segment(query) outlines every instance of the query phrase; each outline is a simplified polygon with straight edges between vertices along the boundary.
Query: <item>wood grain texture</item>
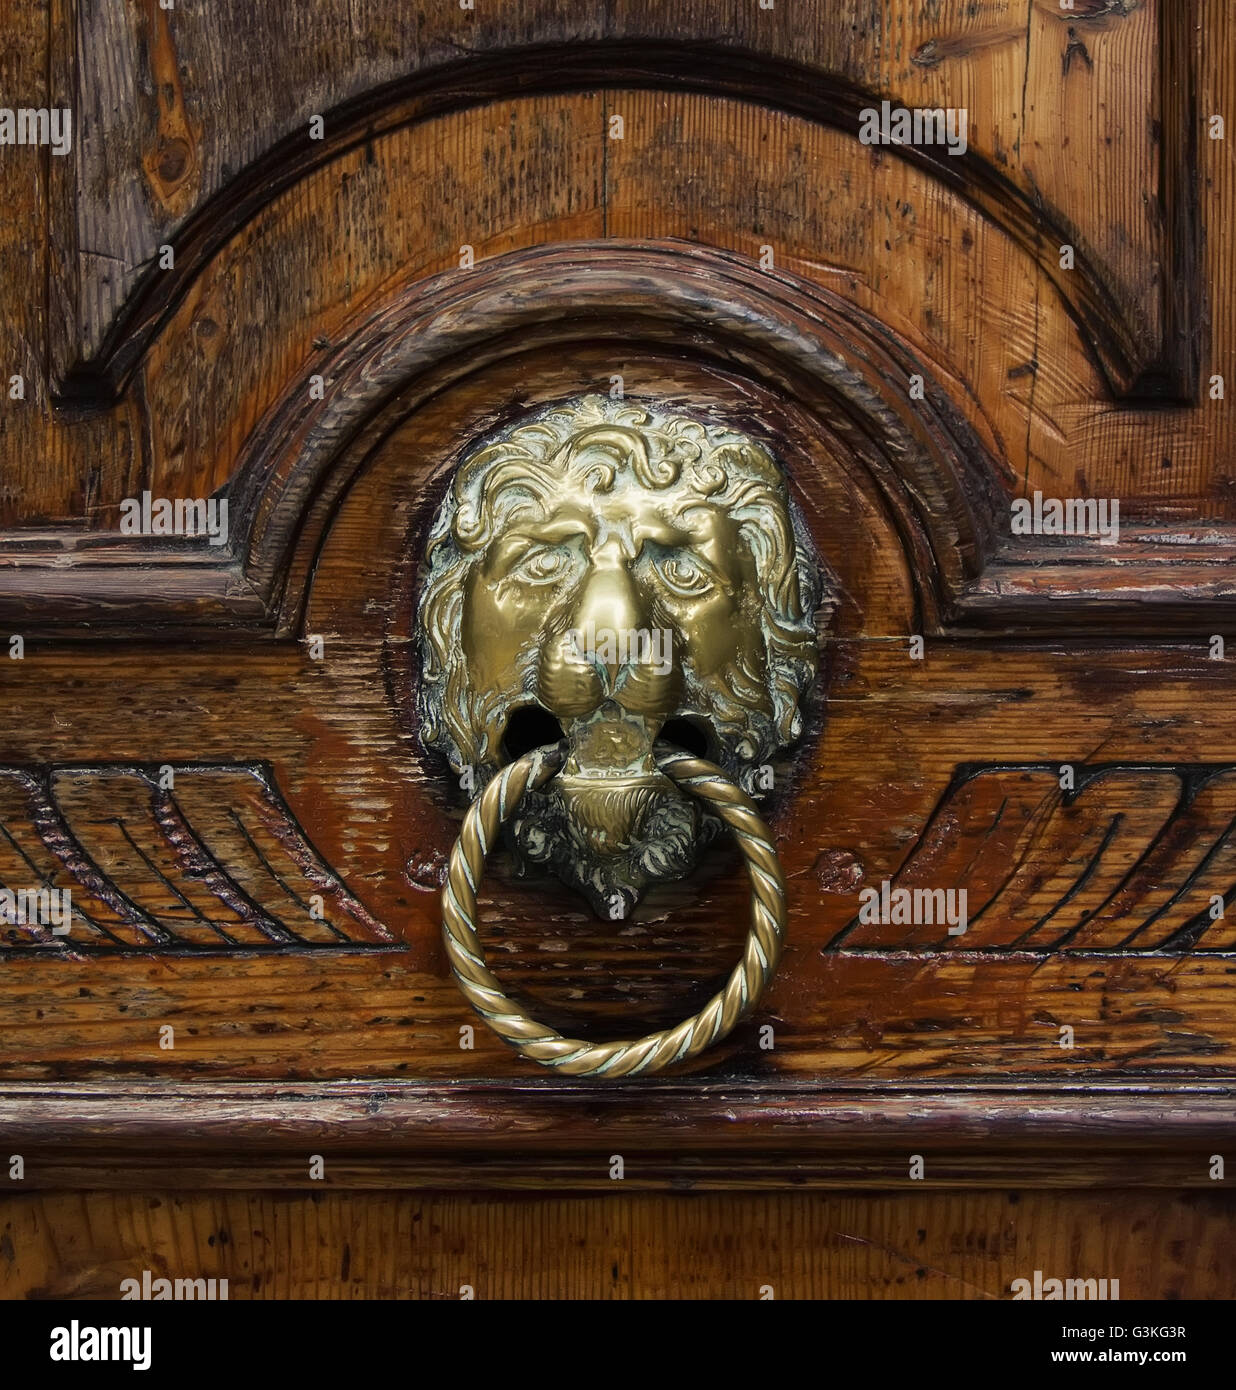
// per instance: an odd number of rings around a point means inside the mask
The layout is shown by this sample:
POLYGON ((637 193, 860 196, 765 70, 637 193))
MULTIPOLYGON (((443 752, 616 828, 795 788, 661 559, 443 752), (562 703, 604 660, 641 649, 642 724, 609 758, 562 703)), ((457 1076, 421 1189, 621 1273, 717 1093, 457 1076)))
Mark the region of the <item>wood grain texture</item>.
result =
MULTIPOLYGON (((27 654, 0 664, 0 763, 65 783, 64 823, 88 825, 76 847, 45 811, 12 833, 25 852, 64 850, 126 946, 87 960, 15 947, 0 964, 0 1120, 30 1145, 34 1185, 297 1183, 310 1137, 328 1147, 341 1185, 604 1187, 607 1145, 628 1135, 649 1155, 632 1186, 886 1185, 911 1144, 930 1138, 941 1182, 1199 1186, 1232 1132, 1236 1046, 1230 926, 1197 933, 1211 889, 1229 897, 1227 772, 1236 761, 1231 665, 1209 649, 1233 622, 1234 437, 1227 407, 1182 378, 1232 370, 1231 159, 1194 124, 1236 93, 1222 2, 1085 4, 1068 20, 1047 0, 819 5, 520 5, 485 14, 332 0, 311 17, 274 6, 18 6, 0 70, 22 100, 81 102, 74 160, 7 146, 0 161, 0 301, 27 396, 0 400, 0 587, 27 654), (781 767, 770 809, 791 886, 790 949, 759 1016, 664 1090, 556 1088, 479 1031, 446 972, 433 887, 463 806, 442 765, 420 750, 413 710, 416 565, 449 471, 471 440, 545 402, 605 388, 616 371, 630 394, 748 423, 781 458, 835 588, 820 636, 826 671, 802 747, 781 767), (156 949, 163 914, 259 897, 229 799, 188 782, 184 823, 142 831, 131 795, 66 770, 209 763, 269 767, 293 827, 389 941, 375 951, 184 955, 156 949), (938 870, 993 902, 968 943, 850 932, 859 887, 938 870), (117 536, 119 502, 142 491, 235 500, 239 545, 226 554, 117 536), (852 129, 859 103, 878 93, 978 112, 968 156, 860 147, 852 129), (1126 530, 1119 547, 1018 545, 1006 528, 1009 497, 1032 493, 1119 497, 1126 530), (1082 769, 1083 793, 1067 802, 1049 788, 1060 763, 1082 769), (166 237, 180 267, 160 280, 148 261, 166 237), (132 843, 108 817, 168 871, 153 886, 132 843), (1057 260, 1064 236, 1081 250, 1073 279, 1057 260), (304 125, 321 110, 328 138, 311 146, 304 125), (180 1135, 176 1179, 156 1167, 180 1135), (194 845, 218 848, 213 879, 194 845)), ((659 891, 618 932, 566 896, 496 865, 482 903, 486 944, 504 979, 555 1023, 599 1036, 672 1022, 698 1006, 732 964, 747 906, 737 865, 720 852, 690 881, 659 891)))
MULTIPOLYGON (((82 49, 107 53, 101 72, 88 66, 84 92, 92 122, 108 132, 107 156, 144 168, 147 197, 132 183, 124 216, 105 211, 97 197, 81 199, 82 245, 110 244, 103 297, 64 352, 99 356, 113 385, 132 368, 124 341, 135 321, 150 323, 173 278, 148 272, 159 240, 169 237, 190 263, 223 238, 249 214, 241 185, 285 180, 357 139, 434 112, 529 88, 581 91, 611 83, 751 92, 764 104, 798 106, 854 136, 860 109, 887 96, 910 105, 973 106, 971 148, 957 161, 934 149, 902 150, 897 155, 934 166, 943 182, 968 186, 973 201, 998 220, 1014 213, 1019 238, 1061 288, 1056 245, 1063 235, 1079 254, 1073 303, 1098 356, 1125 392, 1190 396, 1193 391, 1163 345, 1165 282, 1189 270, 1176 254, 1174 209, 1163 226, 1133 189, 1160 186, 1160 161, 1176 166, 1168 191, 1180 191, 1188 123, 1162 93, 1191 92, 1191 12, 1169 11, 1161 24, 1176 26, 1178 42, 1159 42, 1157 5, 1083 10, 1066 16, 1042 0, 1006 0, 979 21, 957 0, 922 14, 898 0, 888 0, 873 17, 850 5, 788 24, 784 15, 739 5, 724 23, 698 6, 588 5, 565 21, 536 4, 484 25, 466 13, 409 16, 388 52, 358 46, 353 7, 327 6, 310 25, 280 13, 255 21, 224 8, 167 20, 144 8, 83 15, 82 49), (257 123, 245 109, 245 82, 264 53, 278 51, 296 99, 257 123), (1091 195, 1104 141, 1074 138, 1100 124, 1136 164, 1134 180, 1097 199, 1091 195), (462 88, 452 92, 452 65, 441 57, 468 52, 462 88), (148 305, 119 311, 130 290, 142 281, 148 305), (322 115, 330 133, 310 141, 307 122, 322 115), (107 98, 117 88, 131 98, 119 107, 107 98)), ((88 149, 83 187, 99 187, 98 154, 88 149)))
POLYGON ((466 1085, 403 1082, 274 1083, 189 1081, 7 1082, 0 1091, 0 1126, 10 1153, 23 1159, 21 1181, 33 1189, 84 1188, 346 1188, 446 1190, 614 1191, 613 1162, 622 1158, 624 1190, 887 1189, 909 1181, 913 1159, 934 1187, 1153 1188, 1227 1190, 1215 1162, 1230 1150, 1236 1127, 1232 1084, 1078 1080, 998 1082, 985 1086, 945 1080, 779 1084, 766 1077, 745 1083, 686 1077, 649 1080, 638 1084, 530 1080, 466 1085))
MULTIPOLYGON (((919 894, 917 910, 876 922, 859 910, 820 950, 890 956, 900 953, 1079 957, 1231 955, 1234 931, 1224 911, 1236 898, 1236 770, 1230 765, 1088 765, 1074 771, 1076 787, 1062 791, 1060 764, 961 764, 927 820, 912 852, 889 881, 888 904, 919 894), (970 903, 960 912, 949 895, 961 891, 970 903)), ((101 952, 184 953, 396 948, 396 937, 368 914, 316 852, 265 766, 92 764, 35 771, 0 766, 0 887, 35 882, 70 898, 57 925, 38 919, 38 904, 12 908, 14 920, 0 935, 0 953, 54 950, 68 959, 101 952)), ((825 849, 807 874, 825 891, 854 891, 866 871, 854 853, 825 849)), ((436 848, 411 859, 406 873, 413 885, 431 893, 444 884, 445 854, 436 848)))
MULTIPOLYGON (((359 1078, 519 1078, 527 1067, 479 1029, 474 1051, 460 1049, 460 1028, 474 1022, 445 970, 435 898, 420 866, 444 859, 456 834, 464 800, 415 740, 414 566, 450 468, 467 441, 540 402, 595 388, 619 370, 630 392, 730 412, 771 433, 838 594, 823 642, 826 675, 802 751, 786 765, 772 811, 791 888, 789 950, 760 1017, 775 1025, 776 1049, 762 1050, 750 1025, 694 1069, 729 1080, 937 1079, 1155 1076, 1186 1084, 1232 1076, 1231 963, 1228 954, 1073 959, 1029 953, 998 960, 959 943, 942 959, 825 949, 855 916, 858 888, 898 872, 931 822, 962 764, 1105 763, 1172 766, 1236 762, 1227 663, 1211 661, 1205 640, 1074 642, 941 637, 915 662, 906 643, 919 618, 913 565, 874 478, 797 406, 727 366, 628 337, 561 350, 532 343, 395 405, 360 432, 321 522, 292 566, 314 579, 296 630, 323 638, 325 659, 315 662, 302 642, 31 643, 25 661, 1 666, 6 712, 0 756, 15 763, 265 761, 309 841, 404 950, 378 958, 160 961, 156 954, 98 962, 83 996, 59 997, 64 964, 41 957, 5 974, 9 1076, 52 1080, 109 1076, 359 1078), (181 1023, 174 1052, 157 1048, 159 1025, 181 1023), (1060 1026, 1076 1029, 1075 1051, 1060 1049, 1060 1026)), ((745 886, 733 860, 718 853, 703 874, 652 895, 619 934, 543 884, 515 882, 499 862, 486 882, 481 921, 500 974, 556 1023, 594 1031, 664 1026, 697 1008, 733 964, 746 916, 745 886)), ((1166 811, 1131 795, 1130 825, 1161 826, 1166 811)), ((1012 909, 987 923, 1001 941, 1024 929, 1012 909)), ((1141 924, 1131 911, 1118 914, 1110 946, 1141 924)), ((984 832, 946 840, 963 863, 984 832)), ((1182 853, 1207 853, 1203 821, 1182 853)))
POLYGON ((1008 1299, 1014 1278, 1044 1276, 1118 1279, 1121 1299, 1229 1298, 1236 1283, 1236 1203, 1228 1196, 1198 1192, 1167 1198, 1116 1189, 1100 1194, 989 1192, 941 1195, 920 1191, 882 1194, 488 1199, 465 1195, 316 1194, 220 1193, 191 1197, 154 1188, 146 1194, 36 1194, 0 1198, 0 1298, 116 1299, 123 1278, 227 1278, 230 1299, 457 1299, 466 1284, 477 1299, 760 1299, 769 1285, 775 1299, 1008 1299))
POLYGON ((306 840, 265 768, 255 765, 180 767, 91 764, 56 769, 44 779, 19 769, 0 769, 0 883, 11 890, 32 881, 68 898, 58 926, 39 919, 39 903, 14 911, 14 922, 0 934, 0 951, 54 949, 76 958, 100 950, 173 952, 325 949, 394 946, 395 938, 366 912, 306 840))
MULTIPOLYGON (((6 423, 17 432, 5 484, 23 527, 49 523, 43 550, 54 555, 82 526, 114 537, 118 501, 141 490, 207 494, 229 478, 243 441, 355 318, 364 299, 452 264, 466 239, 482 258, 519 244, 582 235, 685 235, 750 256, 769 243, 784 266, 853 297, 925 350, 960 407, 982 421, 1026 492, 1106 491, 1122 497, 1125 517, 1183 540, 1194 523, 1230 520, 1228 412, 1212 401, 1195 410, 1131 411, 1105 399, 1104 385, 1042 265, 1043 236, 1029 248, 932 175, 793 112, 717 93, 613 88, 508 101, 434 115, 415 127, 371 128, 278 196, 261 184, 244 229, 205 264, 147 366, 112 415, 90 420, 7 404, 6 423), (606 140, 604 115, 621 107, 629 123, 623 142, 606 140), (347 266, 343 275, 322 273, 334 256, 347 266), (519 178, 491 178, 501 168, 524 171, 519 178)), ((1157 56, 1186 72, 1198 63, 1200 92, 1214 98, 1224 45, 1197 45, 1180 34, 1205 32, 1209 11, 1171 21, 1149 4, 1123 13, 1086 7, 1068 24, 1049 6, 1007 6, 978 17, 947 7, 928 18, 890 4, 876 26, 789 25, 778 12, 737 11, 729 28, 692 9, 701 33, 788 58, 799 43, 851 80, 922 84, 922 101, 963 94, 1000 129, 989 151, 982 121, 974 137, 1000 170, 1040 191, 1062 180, 1130 275, 1147 266, 1120 199, 1153 203, 1154 175, 1104 180, 1077 158, 1078 133, 1113 122, 1126 160, 1136 104, 1157 56), (1000 128, 1003 90, 1032 96, 1008 130, 1000 128), (1032 157, 1016 121, 1035 129, 1032 157)), ((224 162, 207 174, 206 143, 261 141, 261 134, 228 134, 241 115, 237 93, 195 108, 194 81, 231 83, 235 68, 210 56, 237 16, 173 16, 136 7, 108 11, 123 29, 100 63, 168 63, 167 45, 203 45, 200 73, 179 48, 182 88, 129 73, 143 99, 124 116, 146 180, 168 149, 185 167, 162 170, 160 189, 221 179, 224 162)), ((377 13, 278 38, 296 63, 338 41, 332 74, 354 84, 400 63, 417 45, 443 59, 459 42, 377 13)), ((1229 242, 1209 237, 1207 282, 1178 270, 1168 277, 1169 305, 1190 294, 1220 300, 1213 340, 1179 326, 1189 350, 1221 366, 1229 242)), ((664 20, 630 5, 606 24, 581 12, 551 36, 574 42, 631 31, 648 39, 664 20)), ((251 599, 239 574, 210 572, 182 601, 181 613, 251 599)), ((34 560, 28 536, 5 559, 30 564, 29 587, 66 590, 76 581, 34 560)), ((57 317, 23 295, 35 355, 53 351, 57 317)), ((54 224, 47 305, 72 292, 63 239, 54 224)), ((485 28, 477 48, 532 36, 552 19, 526 9, 522 26, 485 28)), ((1161 595, 1181 580, 1175 543, 1129 559, 1165 567, 1161 595)), ((1181 209, 1191 210, 1189 161, 1163 158, 1181 209)), ((47 195, 54 210, 72 181, 97 186, 53 159, 47 195)), ((1222 210, 1223 180, 1205 179, 1194 223, 1222 210)), ((1159 125, 1181 127, 1187 83, 1175 83, 1159 125)), ((119 575, 91 566, 78 587, 107 594, 119 575)), ((1227 548, 1191 580, 1213 590, 1227 548)), ((62 82, 71 74, 61 45, 47 59, 62 82)), ((16 207, 31 193, 11 158, 16 207)), ((1217 142, 1203 141, 1197 158, 1214 165, 1217 142)), ((119 161, 129 135, 110 144, 107 161, 119 161)), ((462 11, 442 24, 475 23, 462 11)), ((1150 289, 1127 302, 1150 306, 1150 289)))
MULTIPOLYGON (((1016 484, 990 421, 938 362, 919 329, 892 336, 885 321, 831 289, 782 272, 757 271, 744 256, 703 251, 688 240, 608 239, 601 243, 567 241, 509 252, 471 272, 441 272, 362 307, 344 342, 308 362, 231 460, 229 545, 217 550, 203 540, 136 544, 126 536, 12 537, 8 565, 0 567, 0 611, 22 622, 107 626, 120 635, 148 622, 234 626, 277 622, 281 636, 294 632, 311 568, 305 561, 329 522, 333 505, 379 440, 438 390, 485 390, 485 371, 540 343, 577 357, 589 342, 658 342, 673 353, 731 367, 740 412, 760 393, 771 436, 786 428, 772 422, 786 404, 799 409, 803 432, 827 435, 833 447, 822 469, 867 469, 880 503, 896 518, 894 542, 903 546, 916 591, 915 629, 1031 626, 1061 633, 1085 631, 1100 613, 1105 627, 1156 636, 1161 624, 1208 634, 1236 602, 1236 587, 1227 576, 1236 542, 1231 526, 1164 528, 1126 496, 1122 537, 1116 544, 1009 536, 1010 491, 1016 484)), ((159 485, 179 496, 195 481, 168 479, 159 485)), ((183 416, 200 421, 203 410, 186 394, 183 416)), ((595 388, 598 380, 576 377, 579 392, 595 388)), ((528 359, 528 380, 541 369, 528 359)))

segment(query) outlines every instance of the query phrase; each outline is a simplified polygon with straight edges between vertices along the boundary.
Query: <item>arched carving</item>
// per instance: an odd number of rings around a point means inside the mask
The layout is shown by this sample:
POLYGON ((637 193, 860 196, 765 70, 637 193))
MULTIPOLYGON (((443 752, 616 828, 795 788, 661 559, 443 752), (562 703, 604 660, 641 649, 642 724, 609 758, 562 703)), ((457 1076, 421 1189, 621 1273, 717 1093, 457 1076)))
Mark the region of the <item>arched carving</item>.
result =
POLYGON ((24 543, 19 562, 0 570, 0 611, 65 625, 150 624, 295 633, 304 608, 316 547, 367 449, 434 392, 482 367, 527 349, 613 338, 702 353, 815 415, 879 492, 915 587, 916 631, 1076 632, 1102 614, 1111 631, 1151 631, 1169 615, 1180 630, 1211 632, 1223 613, 1236 606, 1226 579, 1231 550, 1224 531, 1185 536, 1186 543, 1163 547, 1155 531, 1126 529, 1118 547, 1026 536, 1009 545, 1009 504, 1014 482, 980 406, 955 379, 944 379, 926 350, 841 294, 783 271, 761 271, 748 257, 679 241, 633 243, 611 240, 551 243, 490 258, 468 272, 451 271, 407 285, 375 309, 313 371, 327 382, 320 400, 310 398, 309 371, 292 382, 240 451, 230 488, 231 547, 163 559, 127 537, 92 537, 67 566, 60 550, 24 543))
POLYGON ((340 463, 357 437, 379 438, 433 389, 536 342, 563 346, 617 331, 672 348, 698 349, 819 414, 872 479, 889 511, 916 583, 919 610, 928 629, 941 625, 994 549, 1011 481, 932 372, 902 340, 839 294, 783 275, 760 272, 740 257, 677 243, 643 245, 609 242, 541 247, 488 261, 469 275, 450 274, 413 286, 382 308, 319 369, 326 383, 321 401, 308 401, 308 381, 297 383, 240 459, 233 491, 236 540, 246 583, 279 615, 280 630, 292 631, 303 603, 312 550, 357 462, 340 463), (914 382, 921 382, 923 399, 911 399, 914 382))
MULTIPOLYGON (((507 99, 615 87, 674 90, 747 101, 857 136, 862 110, 879 105, 882 95, 840 76, 771 54, 734 47, 660 40, 574 40, 567 46, 544 44, 471 54, 463 60, 422 69, 350 98, 325 114, 322 140, 298 130, 268 148, 187 219, 170 238, 175 264, 168 270, 152 263, 135 281, 94 352, 67 348, 56 389, 61 402, 104 404, 123 392, 154 337, 159 334, 214 256, 270 201, 332 160, 391 132, 457 111, 507 99)), ((1112 393, 1119 397, 1181 398, 1193 391, 1197 362, 1175 359, 1191 352, 1192 324, 1183 311, 1194 302, 1190 291, 1168 297, 1174 341, 1152 345, 1111 288, 1108 270, 1077 248, 1071 269, 1061 268, 1058 247, 1077 240, 1064 215, 1050 208, 971 147, 955 158, 939 145, 892 144, 884 153, 921 169, 976 208, 1030 258, 1054 287, 1112 393)), ((1163 76, 1174 128, 1188 129, 1188 113, 1177 113, 1178 72, 1163 76)), ((1196 252, 1187 228, 1174 251, 1177 261, 1196 252)), ((1193 263, 1168 270, 1192 279, 1193 263)), ((1169 159, 1166 176, 1178 183, 1177 171, 1169 159)))

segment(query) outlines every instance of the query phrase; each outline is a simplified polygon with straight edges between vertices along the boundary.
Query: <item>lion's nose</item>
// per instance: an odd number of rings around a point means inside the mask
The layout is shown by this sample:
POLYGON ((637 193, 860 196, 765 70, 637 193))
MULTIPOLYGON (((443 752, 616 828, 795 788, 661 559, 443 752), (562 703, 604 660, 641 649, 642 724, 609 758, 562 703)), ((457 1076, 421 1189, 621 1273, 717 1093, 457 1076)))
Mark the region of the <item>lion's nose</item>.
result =
POLYGON ((624 564, 616 563, 595 569, 582 590, 574 617, 574 629, 592 636, 599 634, 602 640, 592 641, 593 664, 607 670, 611 690, 622 668, 629 663, 632 648, 631 635, 640 630, 642 614, 636 586, 624 564))

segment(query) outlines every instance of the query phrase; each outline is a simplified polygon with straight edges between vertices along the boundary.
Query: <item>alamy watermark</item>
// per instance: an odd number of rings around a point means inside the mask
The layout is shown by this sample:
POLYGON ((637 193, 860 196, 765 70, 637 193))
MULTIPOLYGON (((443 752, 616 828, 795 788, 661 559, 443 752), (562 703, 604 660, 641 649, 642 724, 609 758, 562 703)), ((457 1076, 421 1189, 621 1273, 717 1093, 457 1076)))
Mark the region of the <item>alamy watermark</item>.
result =
POLYGON ((176 1300, 183 1301, 225 1301, 229 1299, 227 1278, 170 1278, 155 1276, 148 1270, 143 1270, 140 1282, 135 1276, 120 1281, 121 1300, 160 1301, 176 1300))
POLYGON ((1119 1301, 1119 1280, 1115 1278, 1045 1278, 1042 1271, 1035 1269, 1033 1278, 1021 1277, 1013 1280, 1009 1289, 1014 1301, 1023 1300, 1100 1300, 1119 1301))
POLYGON ((968 147, 968 112, 966 108, 910 108, 895 106, 885 99, 878 107, 868 107, 861 110, 858 138, 864 144, 931 146, 938 145, 946 146, 950 156, 963 155, 968 147))
POLYGON ((948 888, 892 888, 890 881, 885 878, 878 887, 860 889, 858 921, 865 924, 891 925, 948 925, 948 935, 964 935, 968 924, 967 890, 948 888))
POLYGON ((1120 530, 1119 500, 1115 498, 1050 498, 1036 490, 1030 498, 1015 499, 1011 504, 1010 522, 1012 535, 1085 536, 1098 538, 1104 544, 1118 543, 1120 530))
POLYGON ((226 498, 156 498, 147 490, 138 498, 126 498, 120 504, 121 509, 120 532, 127 535, 207 537, 211 546, 222 546, 228 542, 228 502, 226 498))
POLYGON ((148 1327, 106 1327, 84 1326, 75 1318, 67 1326, 61 1325, 51 1329, 49 1355, 51 1360, 61 1362, 109 1361, 130 1362, 132 1370, 143 1371, 150 1369, 152 1355, 152 1329, 148 1327))
POLYGON ((0 108, 0 145, 24 145, 49 146, 54 155, 63 157, 69 155, 72 144, 72 110, 67 108, 7 108, 0 108))
POLYGON ((12 925, 37 925, 50 927, 52 935, 61 936, 70 933, 72 910, 71 888, 57 889, 43 886, 38 888, 24 888, 13 890, 7 887, 0 888, 0 923, 12 925))
POLYGON ((590 663, 598 661, 607 666, 625 667, 631 665, 647 666, 658 675, 667 675, 672 667, 672 631, 668 629, 626 629, 598 628, 590 619, 583 627, 570 630, 567 637, 576 659, 590 663))

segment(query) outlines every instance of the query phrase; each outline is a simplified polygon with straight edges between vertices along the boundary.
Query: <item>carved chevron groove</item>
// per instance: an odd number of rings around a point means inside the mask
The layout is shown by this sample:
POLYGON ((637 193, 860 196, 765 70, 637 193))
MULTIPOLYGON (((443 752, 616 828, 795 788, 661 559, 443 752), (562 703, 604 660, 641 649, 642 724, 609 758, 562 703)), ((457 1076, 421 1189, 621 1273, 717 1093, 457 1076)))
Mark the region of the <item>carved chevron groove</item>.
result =
MULTIPOLYGON (((968 903, 966 931, 950 936, 946 924, 873 923, 853 916, 823 949, 855 954, 960 952, 1019 956, 1220 953, 1236 952, 1236 922, 1226 912, 1236 899, 1236 765, 1079 765, 1074 791, 1060 790, 1060 764, 960 765, 908 858, 889 882, 889 892, 964 888, 968 903)), ((0 897, 0 955, 11 957, 41 948, 66 953, 209 953, 399 949, 399 943, 365 908, 315 850, 263 764, 190 764, 173 766, 174 789, 161 790, 159 765, 101 763, 43 768, 0 766, 0 893, 44 888, 72 894, 66 930, 48 922, 3 920, 0 897)))
POLYGON ((875 953, 960 951, 999 954, 1180 954, 1229 952, 1236 948, 1236 915, 1226 915, 1236 900, 1236 764, 1173 766, 1109 764, 1076 768, 1074 790, 1061 790, 1059 764, 960 765, 909 857, 890 882, 890 896, 898 890, 965 889, 969 903, 965 933, 949 936, 947 926, 864 922, 856 914, 824 949, 875 953))
POLYGON ((270 770, 262 764, 172 766, 173 788, 163 789, 167 765, 86 764, 42 769, 0 766, 0 888, 14 896, 45 888, 62 896, 43 900, 58 904, 68 889, 67 912, 52 920, 15 921, 12 906, 0 926, 0 953, 12 956, 44 948, 75 955, 103 952, 177 953, 381 949, 398 945, 320 858, 279 793, 270 770))

